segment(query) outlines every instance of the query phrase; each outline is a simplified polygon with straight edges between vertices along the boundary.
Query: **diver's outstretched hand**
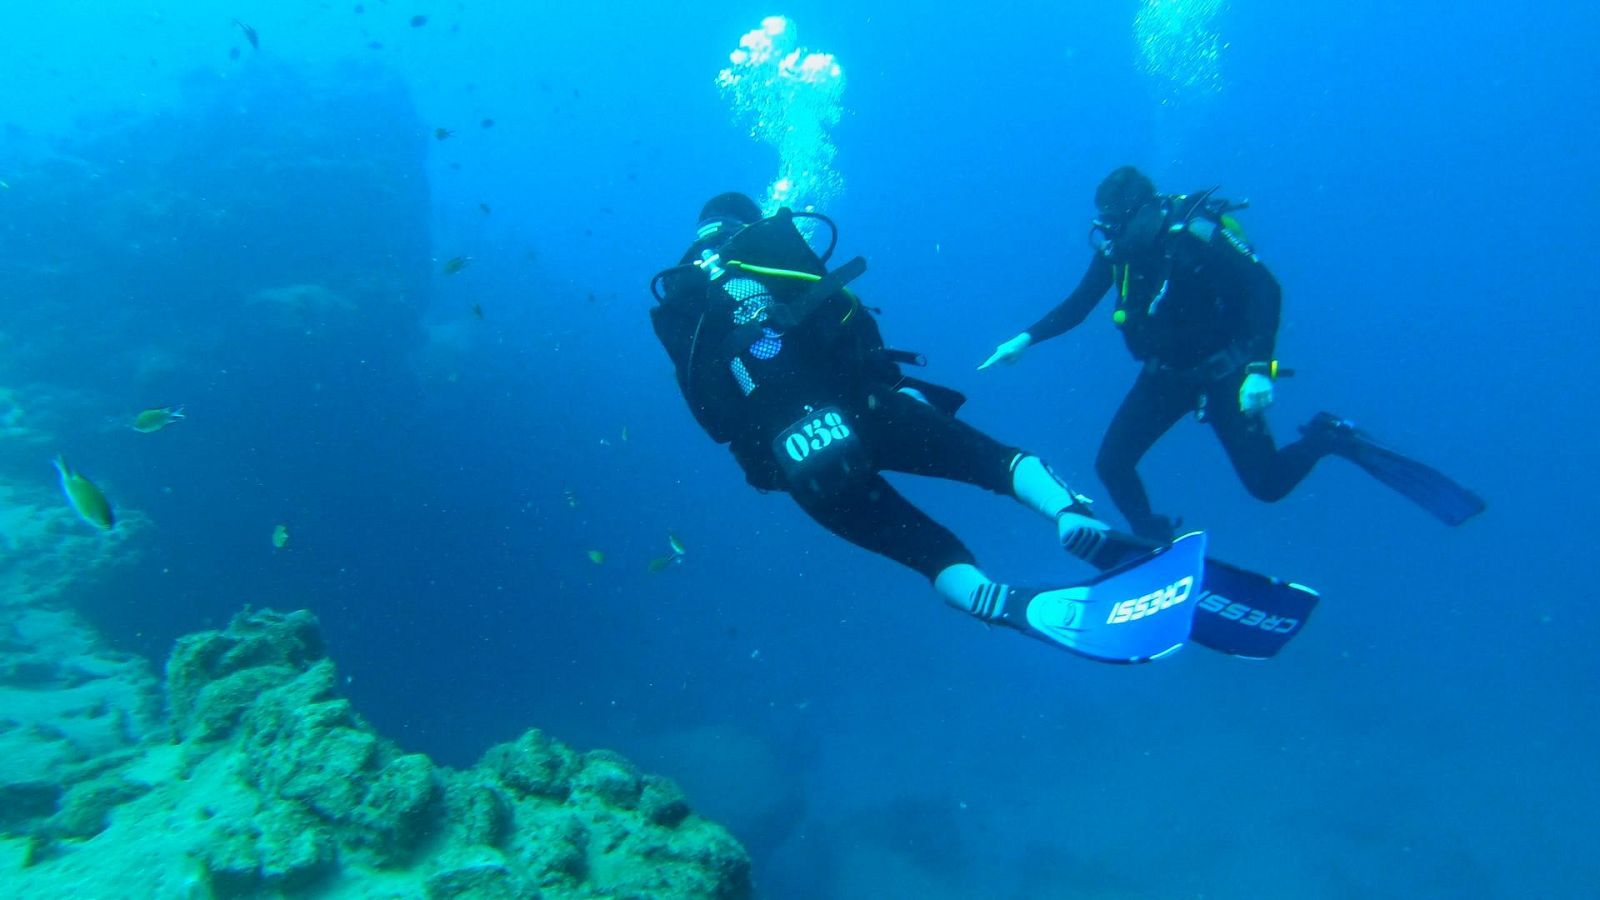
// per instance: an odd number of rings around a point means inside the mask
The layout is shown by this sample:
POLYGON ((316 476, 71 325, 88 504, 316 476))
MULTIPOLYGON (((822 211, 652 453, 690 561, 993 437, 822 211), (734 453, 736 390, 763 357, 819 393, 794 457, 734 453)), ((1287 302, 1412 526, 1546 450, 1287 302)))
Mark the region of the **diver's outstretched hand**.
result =
POLYGON ((993 354, 977 368, 981 371, 989 368, 997 363, 1013 364, 1020 359, 1024 352, 1032 344, 1032 336, 1027 332, 1023 332, 999 345, 993 354))

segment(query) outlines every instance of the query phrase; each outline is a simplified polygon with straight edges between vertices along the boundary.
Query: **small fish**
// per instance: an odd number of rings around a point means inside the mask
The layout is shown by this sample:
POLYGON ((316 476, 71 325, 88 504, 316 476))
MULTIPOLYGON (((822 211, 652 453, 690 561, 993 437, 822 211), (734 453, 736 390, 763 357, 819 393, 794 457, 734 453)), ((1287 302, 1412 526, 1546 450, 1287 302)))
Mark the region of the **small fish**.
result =
POLYGON ((484 312, 480 303, 474 303, 471 308, 472 313, 477 319, 482 320, 484 319, 484 312))
POLYGON ((478 206, 481 212, 486 216, 491 214, 492 210, 489 204, 485 202, 480 202, 478 206))
POLYGON ((601 551, 592 549, 587 551, 587 555, 590 561, 597 565, 603 564, 605 559, 605 554, 601 551))
POLYGON ((624 442, 628 442, 629 438, 629 429, 627 425, 623 425, 621 431, 621 440, 624 442))
POLYGON ((450 259, 443 265, 442 270, 443 274, 449 275, 458 273, 464 269, 470 261, 470 257, 463 256, 459 256, 450 259))
POLYGON ((571 489, 565 489, 563 492, 564 499, 569 508, 576 509, 579 504, 575 492, 571 489))
POLYGON ((452 136, 455 132, 449 129, 442 127, 437 127, 434 132, 434 136, 437 140, 442 141, 447 139, 452 136))
POLYGON ((493 118, 484 118, 480 123, 480 128, 487 129, 493 128, 496 123, 493 118))
POLYGON ((367 44, 368 49, 376 51, 377 50, 382 50, 384 46, 382 42, 374 40, 367 44))
POLYGON ((245 38, 254 49, 259 49, 259 39, 257 31, 251 26, 235 18, 233 22, 243 33, 245 38))
POLYGON ((271 537, 272 546, 276 549, 281 549, 288 543, 289 537, 289 533, 286 525, 280 524, 273 529, 271 537))
POLYGON ((668 537, 668 542, 672 552, 669 555, 652 559, 647 566, 651 573, 659 573, 673 564, 680 563, 686 553, 684 545, 676 535, 669 532, 668 537))
POLYGON ((427 24, 428 18, 426 15, 414 15, 410 20, 411 27, 416 28, 422 27, 427 24))
POLYGON ((88 479, 71 468, 62 455, 57 454, 54 464, 60 476, 61 488, 74 512, 84 521, 102 530, 109 531, 114 527, 115 517, 112 508, 103 493, 88 479))
POLYGON ((136 416, 131 426, 136 431, 143 433, 152 433, 161 430, 172 423, 186 418, 182 406, 177 407, 155 408, 144 410, 136 416))

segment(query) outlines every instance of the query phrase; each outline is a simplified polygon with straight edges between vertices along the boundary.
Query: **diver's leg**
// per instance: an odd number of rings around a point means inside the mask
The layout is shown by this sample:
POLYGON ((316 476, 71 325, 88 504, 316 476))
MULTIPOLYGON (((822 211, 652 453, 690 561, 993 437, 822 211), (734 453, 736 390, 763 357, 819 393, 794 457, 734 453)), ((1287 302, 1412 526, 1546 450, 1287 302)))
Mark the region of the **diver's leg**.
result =
POLYGON ((1036 456, 1004 444, 964 422, 911 397, 898 392, 870 403, 870 412, 861 418, 877 465, 882 469, 959 481, 1007 495, 1058 524, 1058 538, 1069 552, 1087 560, 1097 550, 1107 526, 1092 517, 1086 500, 1074 492, 1036 456))
POLYGON ((877 473, 825 494, 801 492, 791 494, 806 512, 830 530, 857 545, 889 557, 924 574, 946 603, 984 621, 1006 626, 1034 638, 1100 661, 1123 663, 1163 657, 1180 647, 1189 634, 1190 620, 1183 617, 1149 615, 1122 620, 1105 614, 1136 602, 1135 598, 1161 597, 1199 582, 1203 536, 1186 549, 1176 545, 1112 576, 1085 583, 1036 588, 1021 588, 992 581, 977 567, 969 551, 953 535, 894 491, 877 473))
POLYGON ((857 417, 870 445, 874 462, 879 469, 965 482, 999 494, 1012 494, 1011 461, 1021 451, 998 441, 968 424, 908 394, 896 391, 880 391, 869 396, 867 406, 857 417))
POLYGON ((1134 533, 1146 538, 1165 542, 1171 540, 1175 525, 1169 518, 1153 514, 1147 493, 1137 472, 1137 464, 1159 438, 1194 407, 1194 398, 1183 382, 1142 372, 1113 417, 1097 454, 1095 469, 1113 502, 1126 519, 1134 533))
POLYGON ((944 569, 959 564, 974 565, 974 556, 953 533, 929 517, 900 494, 880 475, 874 474, 828 492, 791 491, 791 496, 809 516, 831 532, 857 546, 886 557, 919 572, 933 582, 944 569))
POLYGON ((1351 461, 1381 482, 1421 506, 1449 526, 1459 525, 1487 509, 1485 501, 1475 493, 1432 467, 1380 444, 1350 421, 1326 412, 1321 412, 1299 430, 1303 436, 1300 443, 1314 447, 1316 452, 1341 456, 1351 461))
POLYGON ((1239 410, 1236 387, 1213 390, 1207 404, 1208 419, 1224 448, 1239 478, 1250 494, 1257 499, 1269 503, 1283 499, 1308 475, 1318 460, 1328 452, 1325 447, 1314 441, 1302 439, 1278 448, 1264 414, 1250 415, 1239 410))

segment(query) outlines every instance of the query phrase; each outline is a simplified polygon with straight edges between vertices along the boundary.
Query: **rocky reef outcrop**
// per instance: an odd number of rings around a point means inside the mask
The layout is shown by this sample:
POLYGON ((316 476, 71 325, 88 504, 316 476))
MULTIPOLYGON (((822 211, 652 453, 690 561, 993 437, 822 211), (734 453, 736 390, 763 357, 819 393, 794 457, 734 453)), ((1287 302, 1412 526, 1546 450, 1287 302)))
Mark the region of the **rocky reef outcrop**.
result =
MULTIPOLYGON (((309 612, 244 611, 223 630, 180 639, 166 664, 166 731, 141 742, 137 734, 68 763, 59 761, 0 788, 0 880, 26 896, 513 898, 742 898, 750 895, 750 862, 744 850, 723 828, 694 815, 675 783, 640 771, 616 752, 579 752, 535 730, 487 751, 478 765, 463 771, 440 767, 376 734, 336 691, 336 672, 309 612)), ((151 728, 149 716, 128 726, 151 728)))

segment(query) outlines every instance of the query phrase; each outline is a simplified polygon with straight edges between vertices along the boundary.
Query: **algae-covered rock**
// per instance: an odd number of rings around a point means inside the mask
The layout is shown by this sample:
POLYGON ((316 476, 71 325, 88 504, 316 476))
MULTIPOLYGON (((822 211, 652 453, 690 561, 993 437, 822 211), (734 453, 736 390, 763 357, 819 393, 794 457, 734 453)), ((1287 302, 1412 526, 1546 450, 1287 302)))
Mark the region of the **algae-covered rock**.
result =
POLYGON ((187 636, 178 641, 167 663, 167 698, 173 725, 180 737, 207 740, 224 736, 234 725, 243 711, 264 691, 290 681, 312 663, 324 658, 325 651, 315 618, 306 610, 288 614, 245 610, 234 617, 225 631, 213 631, 187 636))
POLYGON ((418 754, 405 755, 366 728, 344 699, 332 697, 334 671, 331 662, 320 659, 290 682, 263 693, 242 719, 240 730, 242 757, 239 770, 247 781, 267 794, 314 812, 322 822, 338 831, 344 843, 367 854, 371 862, 384 867, 402 861, 428 827, 438 786, 431 761, 418 754))
POLYGON ((572 790, 571 780, 580 769, 580 761, 576 753, 558 742, 550 740, 539 729, 530 729, 513 743, 497 745, 486 753, 480 765, 490 770, 519 797, 533 795, 564 800, 572 790))
POLYGON ((98 834, 107 827, 107 816, 112 809, 149 791, 149 785, 124 780, 118 777, 111 777, 102 780, 75 785, 64 797, 60 810, 50 822, 50 833, 61 837, 88 838, 98 834))
POLYGON ((440 871, 427 879, 425 888, 427 900, 534 900, 540 893, 500 862, 484 862, 440 871))
POLYGON ((0 792, 16 809, 0 811, 0 828, 19 827, 32 841, 22 867, 0 871, 0 882, 25 895, 61 895, 48 873, 61 871, 61 883, 80 883, 84 877, 112 879, 118 896, 270 897, 304 893, 404 898, 620 898, 741 900, 750 895, 750 858, 725 830, 692 814, 675 782, 640 771, 622 755, 599 749, 581 754, 536 730, 489 750, 475 768, 459 772, 438 768, 424 755, 405 752, 372 730, 337 692, 337 677, 310 614, 263 611, 239 615, 227 629, 180 640, 167 667, 173 715, 182 718, 178 744, 150 743, 131 756, 90 759, 78 764, 69 786, 12 784, 0 792))
POLYGON ((333 872, 336 858, 336 846, 330 835, 311 818, 281 811, 263 810, 264 814, 247 819, 218 822, 199 847, 199 856, 212 889, 220 896, 228 897, 302 888, 333 872))
POLYGON ((596 750, 587 752, 582 758, 582 767, 572 780, 572 792, 592 796, 610 806, 622 809, 635 809, 638 805, 643 788, 641 774, 627 759, 610 750, 596 750))
POLYGON ((446 803, 449 818, 464 844, 499 847, 505 839, 511 822, 511 807, 503 793, 493 785, 480 782, 475 779, 458 777, 450 780, 446 789, 446 803))
POLYGON ((364 798, 379 749, 376 735, 358 728, 346 700, 308 701, 307 696, 321 696, 321 690, 308 690, 305 684, 319 685, 326 681, 326 674, 314 670, 282 688, 266 692, 243 718, 241 730, 241 773, 247 781, 269 795, 301 803, 331 821, 343 821, 353 814, 364 798))
POLYGON ((434 823, 434 805, 439 793, 439 783, 430 760, 421 754, 408 754, 394 759, 379 774, 368 790, 361 806, 356 810, 353 820, 357 830, 355 839, 368 849, 380 866, 400 863, 413 849, 426 830, 434 823))
POLYGON ((574 888, 588 878, 591 840, 590 831, 582 817, 570 809, 535 807, 521 812, 516 825, 516 832, 512 847, 512 857, 534 883, 543 888, 574 888))
POLYGON ((292 680, 297 673, 292 669, 276 666, 264 666, 234 672, 206 685, 199 690, 184 713, 180 713, 174 701, 174 725, 180 737, 204 741, 224 737, 237 725, 240 717, 264 692, 292 680))
POLYGON ((663 776, 645 775, 643 781, 643 789, 637 808, 647 820, 657 825, 676 828, 691 812, 685 794, 676 782, 663 776))

